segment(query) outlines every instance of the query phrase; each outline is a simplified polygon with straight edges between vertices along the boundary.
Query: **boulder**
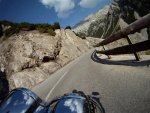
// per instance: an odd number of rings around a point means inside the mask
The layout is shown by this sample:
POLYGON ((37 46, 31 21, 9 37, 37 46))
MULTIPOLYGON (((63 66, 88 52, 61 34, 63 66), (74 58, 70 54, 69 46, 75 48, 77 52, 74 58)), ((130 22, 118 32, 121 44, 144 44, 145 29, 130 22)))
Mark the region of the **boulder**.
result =
POLYGON ((21 31, 20 33, 13 35, 6 40, 1 43, 0 46, 0 68, 5 68, 10 85, 10 89, 12 89, 18 87, 22 87, 31 88, 36 85, 48 78, 51 74, 79 56, 83 53, 87 51, 92 47, 89 42, 78 37, 70 30, 68 29, 66 30, 62 29, 60 30, 56 30, 56 36, 50 36, 50 35, 46 33, 42 33, 42 34, 35 30, 36 31, 21 31))

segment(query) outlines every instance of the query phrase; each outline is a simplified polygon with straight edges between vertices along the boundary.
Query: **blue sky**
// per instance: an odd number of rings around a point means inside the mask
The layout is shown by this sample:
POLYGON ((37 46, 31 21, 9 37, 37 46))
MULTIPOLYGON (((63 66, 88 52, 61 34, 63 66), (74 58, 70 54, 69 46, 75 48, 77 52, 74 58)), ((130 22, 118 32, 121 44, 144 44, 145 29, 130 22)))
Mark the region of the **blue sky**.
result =
POLYGON ((40 23, 52 23, 58 21, 62 27, 66 27, 68 25, 72 26, 76 24, 82 20, 88 15, 98 10, 111 2, 111 0, 0 0, 0 20, 6 20, 14 22, 21 22, 40 23))

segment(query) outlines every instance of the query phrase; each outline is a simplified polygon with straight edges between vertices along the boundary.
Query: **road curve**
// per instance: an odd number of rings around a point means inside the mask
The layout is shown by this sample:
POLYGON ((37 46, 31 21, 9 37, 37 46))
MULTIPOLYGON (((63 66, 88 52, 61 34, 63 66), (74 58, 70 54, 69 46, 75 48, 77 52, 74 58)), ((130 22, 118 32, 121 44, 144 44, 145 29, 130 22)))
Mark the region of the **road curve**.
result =
POLYGON ((149 60, 145 61, 137 62, 126 61, 135 57, 127 56, 116 56, 109 60, 106 59, 101 56, 102 59, 97 58, 97 57, 93 52, 93 50, 90 50, 90 51, 84 54, 58 71, 52 75, 46 80, 37 86, 32 89, 32 90, 42 98, 48 101, 52 100, 54 97, 59 96, 72 91, 74 89, 80 90, 85 92, 86 94, 90 94, 93 92, 99 92, 100 94, 101 99, 100 100, 104 108, 106 113, 150 113, 150 69, 149 64, 150 66, 150 56, 147 56, 149 60), (123 60, 124 57, 124 62, 123 60), (122 61, 117 61, 120 60, 122 61))

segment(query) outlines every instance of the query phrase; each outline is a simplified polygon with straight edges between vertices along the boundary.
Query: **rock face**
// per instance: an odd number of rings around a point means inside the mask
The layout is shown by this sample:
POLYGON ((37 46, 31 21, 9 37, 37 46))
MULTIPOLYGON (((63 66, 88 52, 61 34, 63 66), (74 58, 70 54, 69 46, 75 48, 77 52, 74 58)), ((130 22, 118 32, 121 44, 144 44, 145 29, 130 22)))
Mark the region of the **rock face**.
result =
POLYGON ((81 22, 74 26, 74 30, 77 34, 87 36, 95 37, 99 37, 100 36, 95 33, 98 31, 100 31, 100 28, 103 29, 104 32, 105 21, 106 21, 105 19, 108 13, 109 8, 110 6, 108 5, 106 6, 102 9, 93 14, 92 14, 87 17, 81 22))
MULTIPOLYGON (((150 1, 148 0, 141 0, 143 1, 137 0, 113 0, 112 3, 106 6, 102 9, 95 13, 90 15, 81 22, 74 27, 74 30, 77 34, 87 36, 94 37, 105 38, 109 36, 113 33, 127 26, 131 23, 145 15, 149 13, 150 13, 150 1)), ((131 38, 133 39, 132 42, 135 43, 140 41, 147 40, 150 36, 150 28, 146 29, 144 29, 134 35, 130 35, 129 37, 137 37, 135 38, 131 38)), ((126 43, 123 41, 122 41, 122 42, 126 43)))
POLYGON ((82 54, 92 47, 89 41, 85 40, 82 39, 78 37, 70 30, 66 30, 60 29, 62 30, 56 30, 56 36, 51 36, 45 33, 46 34, 41 34, 37 31, 23 31, 10 37, 10 38, 4 41, 0 44, 0 68, 5 68, 7 75, 7 77, 10 83, 10 88, 12 89, 16 87, 21 87, 32 88, 32 87, 46 79, 51 74, 69 62, 82 54))

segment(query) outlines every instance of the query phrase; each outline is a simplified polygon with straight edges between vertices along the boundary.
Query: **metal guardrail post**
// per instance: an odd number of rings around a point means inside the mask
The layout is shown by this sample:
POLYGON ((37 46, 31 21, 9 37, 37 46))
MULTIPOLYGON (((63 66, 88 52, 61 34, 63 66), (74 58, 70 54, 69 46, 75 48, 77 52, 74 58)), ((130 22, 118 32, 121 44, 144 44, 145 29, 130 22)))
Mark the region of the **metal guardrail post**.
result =
MULTIPOLYGON (((136 61, 139 61, 141 59, 138 53, 135 52, 133 53, 136 59, 136 61)), ((129 45, 132 45, 132 43, 129 37, 127 36, 126 35, 127 42, 128 40, 129 45)))

